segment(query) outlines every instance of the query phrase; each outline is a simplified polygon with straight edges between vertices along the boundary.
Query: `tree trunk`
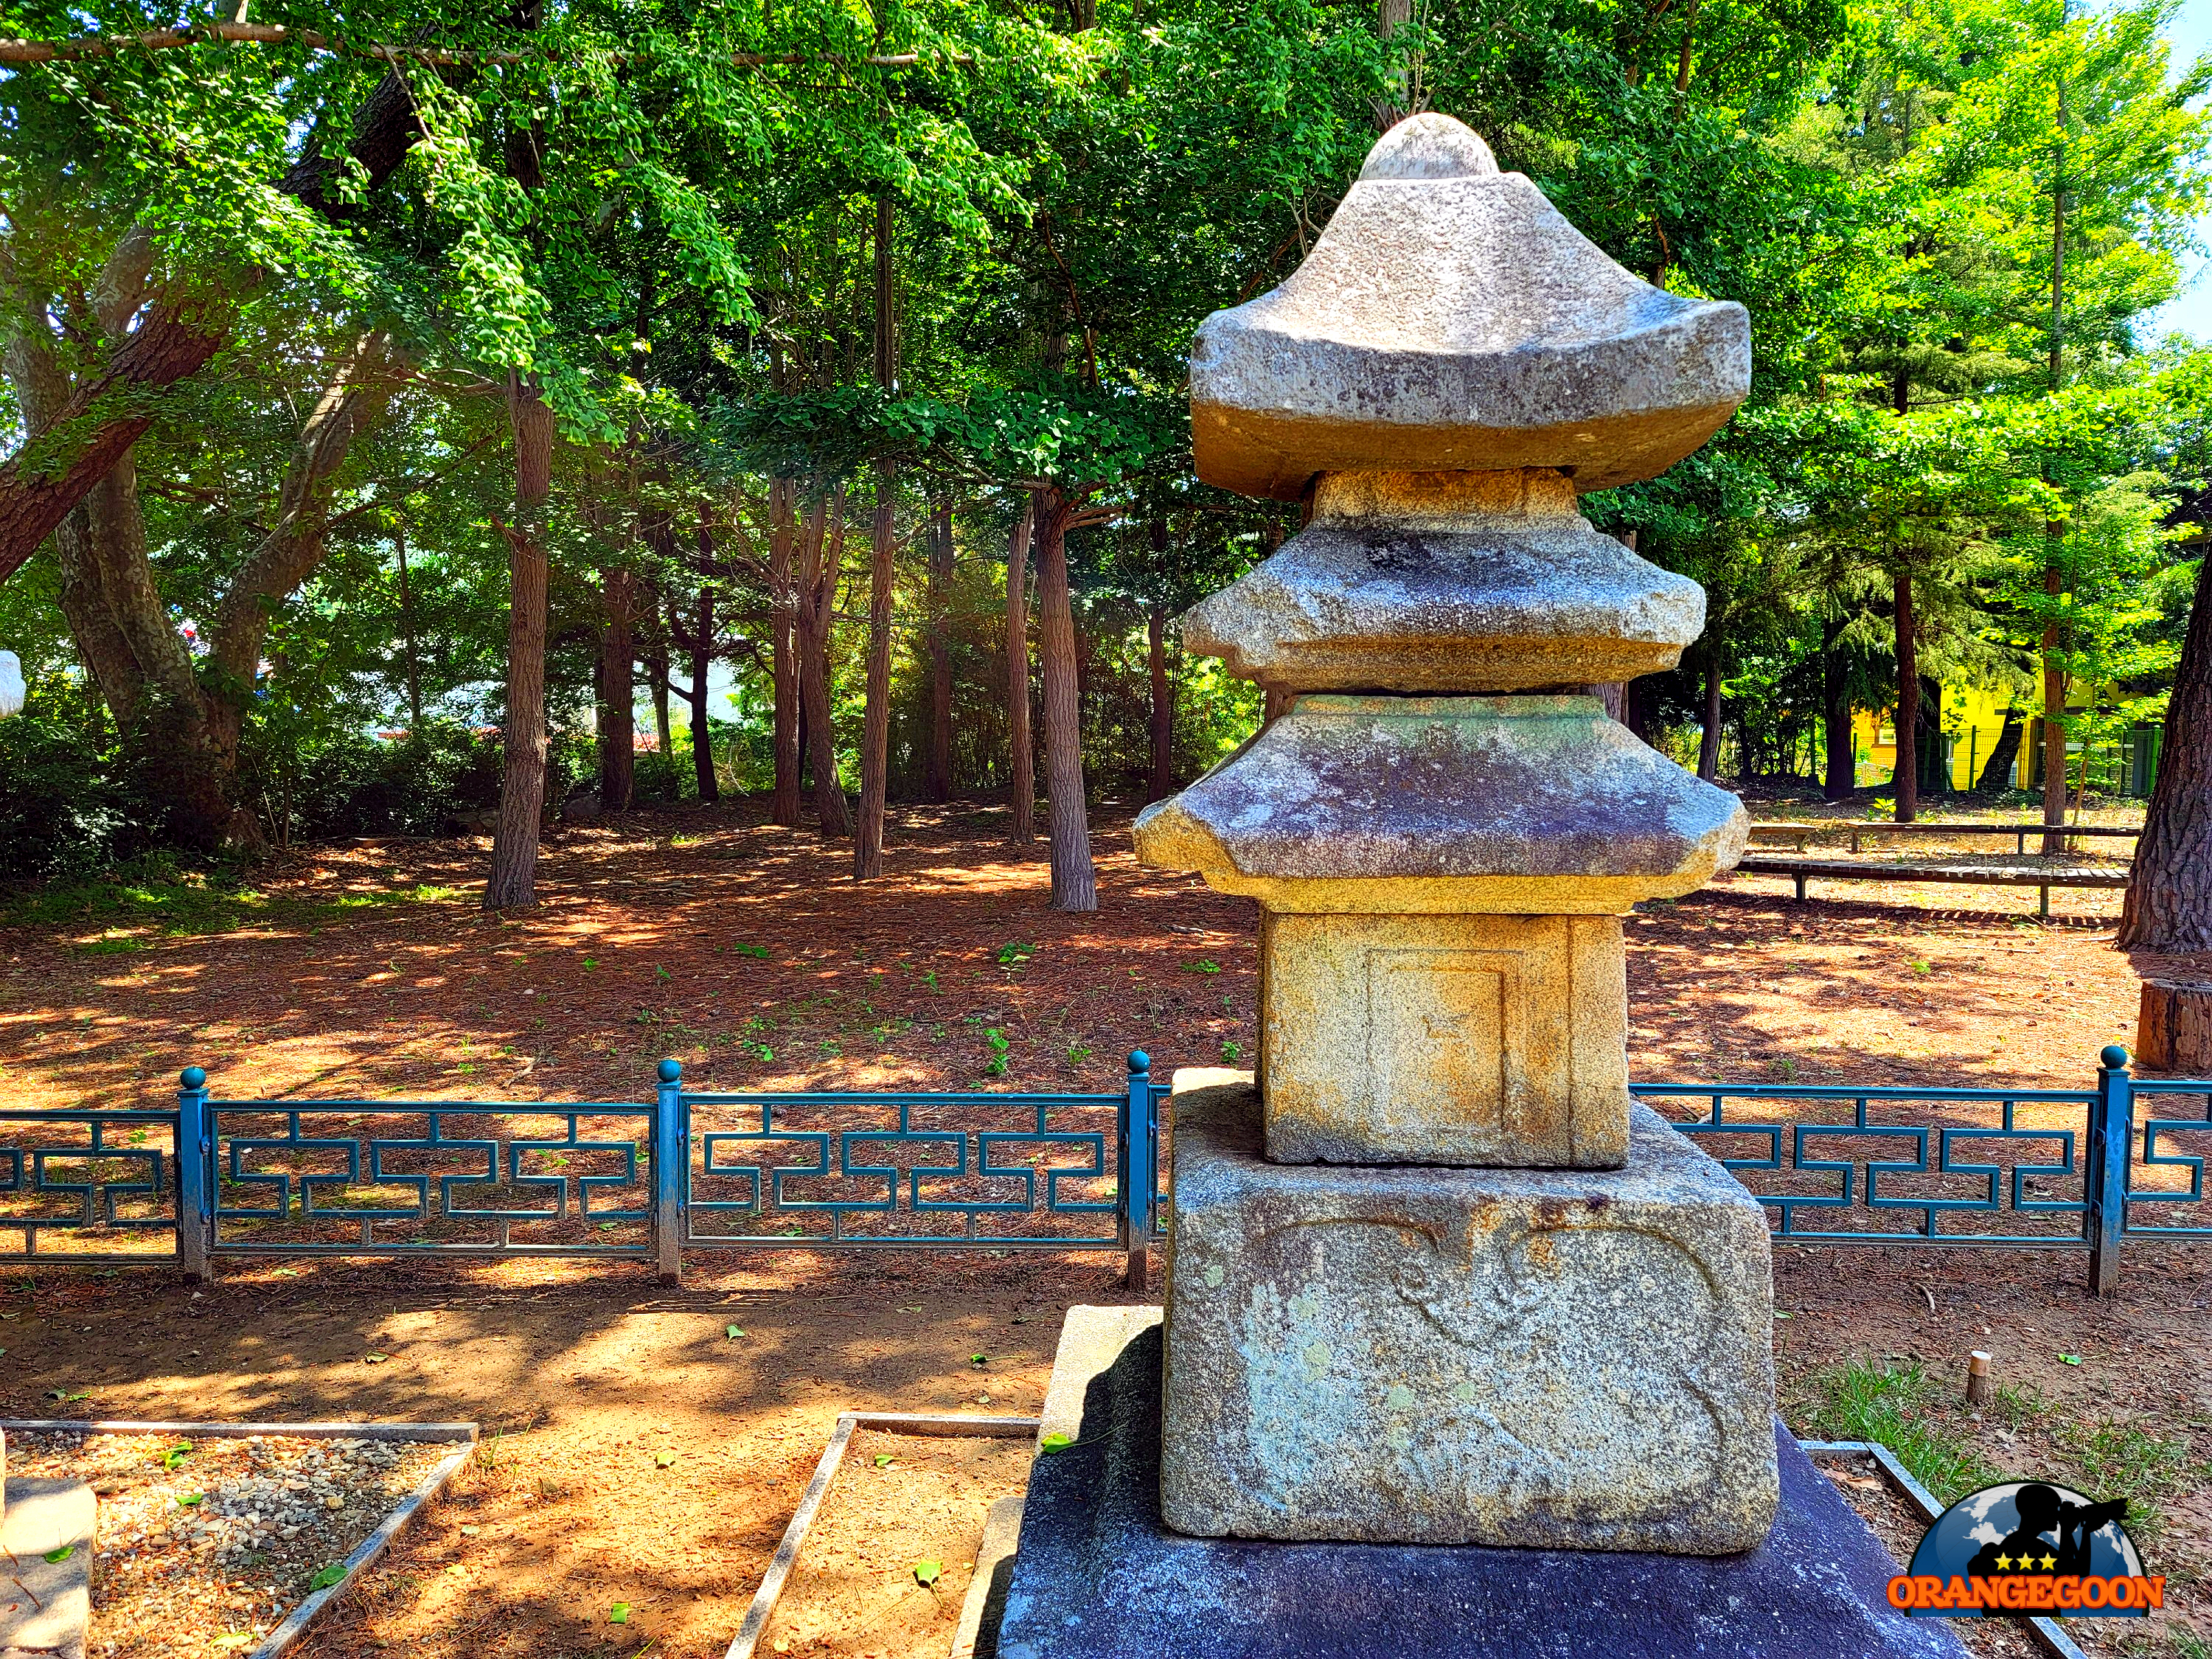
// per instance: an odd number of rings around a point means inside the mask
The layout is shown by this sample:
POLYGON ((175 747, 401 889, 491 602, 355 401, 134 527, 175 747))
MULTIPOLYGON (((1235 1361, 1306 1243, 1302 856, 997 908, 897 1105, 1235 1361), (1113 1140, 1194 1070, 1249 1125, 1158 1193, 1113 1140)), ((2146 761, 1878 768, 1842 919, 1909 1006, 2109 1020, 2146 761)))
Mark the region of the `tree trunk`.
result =
POLYGON ((1824 626, 1822 659, 1823 720, 1825 749, 1823 795, 1829 802, 1848 799, 1856 788, 1856 750, 1849 704, 1847 666, 1838 645, 1844 624, 1840 619, 1830 619, 1824 626))
POLYGON ((1037 507, 1033 499, 1017 520, 1010 537, 1006 583, 1006 619, 1007 705, 1011 775, 1012 838, 1020 844, 1034 840, 1035 777, 1030 685, 1027 594, 1030 546, 1037 507))
POLYGON ((2168 708, 2159 768, 2125 897, 2118 941, 2123 948, 2179 952, 2212 951, 2212 556, 2200 565, 2193 606, 2168 708))
POLYGON ((1717 781, 1720 747, 1723 705, 1723 675, 1717 642, 1708 631, 1705 665, 1703 719, 1697 770, 1697 776, 1709 782, 1717 781))
POLYGON ((876 501, 872 529, 869 627, 861 762, 861 790, 854 858, 854 878, 868 880, 883 875, 884 822, 888 787, 890 646, 894 583, 896 464, 887 459, 878 461, 876 501))
POLYGON ((719 799, 719 786, 714 762, 709 712, 709 680, 714 636, 714 596, 712 586, 702 584, 697 599, 696 629, 690 647, 690 731, 697 799, 704 805, 719 799))
POLYGON ((628 810, 633 803, 635 790, 635 690, 633 620, 635 574, 627 568, 609 564, 601 569, 602 629, 599 667, 599 751, 602 811, 607 814, 628 810))
POLYGON ((817 499, 807 511, 799 530, 799 628, 801 697, 818 832, 826 836, 850 835, 852 824, 837 771, 829 661, 831 624, 842 560, 842 486, 817 499))
POLYGON ((2212 1073, 2212 983, 2147 980, 2142 984, 2135 1061, 2140 1069, 2199 1078, 2212 1073))
POLYGON ((252 696, 270 624, 281 602, 306 581, 325 558, 330 497, 337 472, 356 438, 380 421, 391 398, 392 384, 382 374, 388 359, 388 337, 379 330, 363 333, 333 366, 329 379, 301 428, 280 489, 273 526, 228 584, 208 629, 210 712, 216 738, 227 757, 234 757, 252 696))
POLYGON ((799 824, 800 774, 799 754, 799 666, 795 633, 799 603, 793 568, 797 491, 796 481, 778 477, 770 483, 770 537, 769 598, 771 610, 774 783, 769 817, 773 823, 791 828, 799 824))
POLYGON ((1978 793, 2004 789, 2007 786, 2008 776, 2020 749, 2024 726, 2017 713, 2008 708, 2004 713, 1999 737, 1984 763, 1974 787, 1978 793))
POLYGON ((113 714, 118 736, 130 733, 146 685, 133 653, 100 592, 99 577, 88 511, 81 504, 52 532, 60 577, 58 601, 81 659, 107 710, 113 714))
POLYGON ((1608 718, 1624 723, 1626 712, 1626 682, 1588 683, 1582 689, 1584 694, 1595 697, 1599 702, 1608 718))
POLYGON ((1146 803, 1164 799, 1174 793, 1173 771, 1174 690, 1167 669, 1164 648, 1164 606, 1155 601, 1147 615, 1148 661, 1151 700, 1150 716, 1150 770, 1146 803))
MULTIPOLYGON (((2065 820, 2067 768, 2064 714, 2067 696, 2066 676, 2057 657, 2063 641, 2054 612, 2053 619, 2047 621, 2042 635, 2044 719, 2042 738, 2043 822, 2046 827, 2040 848, 2045 854, 2062 854, 2068 849, 2063 829, 2065 820)), ((2044 592, 2054 600, 2063 595, 2064 578, 2054 545, 2044 573, 2044 592)), ((2046 538, 2054 544, 2063 527, 2055 524, 2046 526, 2046 538)))
MULTIPOLYGON (((128 725, 121 731, 125 752, 140 790, 161 805, 164 833, 179 842, 202 848, 258 845, 262 835, 253 816, 231 800, 237 750, 217 734, 194 659, 158 588, 150 562, 133 457, 122 455, 87 495, 82 514, 82 541, 98 612, 110 625, 126 654, 133 689, 117 713, 129 708, 128 725)), ((65 559, 70 530, 61 532, 65 559)))
POLYGON ((1051 870, 1050 908, 1066 912, 1091 912, 1097 909, 1095 872, 1089 841, 1081 750, 1075 635, 1065 542, 1070 505, 1058 489, 1044 490, 1038 514, 1039 599, 1051 870))
MULTIPOLYGON (((2062 832, 2065 817, 2066 746, 2063 720, 2066 700, 2065 675, 2055 658, 2063 642, 2054 605, 2043 632, 2044 684, 2043 778, 2045 834, 2040 843, 2043 854, 2054 856, 2066 852, 2066 839, 2062 832)), ((2063 325, 2066 253, 2065 167, 2066 88, 2063 76, 2057 86, 2057 143, 2053 158, 2051 302, 2047 345, 2050 391, 2055 395, 2063 389, 2063 325)), ((2044 593, 2054 600, 2063 593, 2063 523, 2046 521, 2044 593)))
POLYGON ((548 569, 544 538, 548 525, 554 426, 552 414, 535 387, 510 375, 507 397, 515 447, 515 524, 503 528, 510 556, 510 599, 502 775, 494 847, 483 907, 500 913, 535 907, 534 877, 544 800, 547 756, 544 690, 548 569))
MULTIPOLYGON (((108 703, 143 787, 165 806, 167 834, 196 846, 254 845, 260 833, 252 815, 234 804, 238 752, 246 712, 252 705, 269 624, 278 604, 306 580, 323 557, 331 483, 354 437, 380 412, 390 390, 374 373, 385 358, 386 337, 371 331, 340 357, 296 439, 268 531, 223 588, 204 638, 210 649, 204 665, 194 663, 159 590, 149 556, 133 457, 122 453, 54 530, 62 607, 81 653, 108 703)), ((5 365, 27 426, 51 429, 69 381, 42 319, 24 319, 8 335, 5 365)), ((151 261, 144 239, 135 233, 120 241, 90 299, 80 295, 66 316, 75 327, 112 339, 123 336, 138 308, 151 261)))
MULTIPOLYGON (((888 790, 890 634, 894 583, 896 467, 889 459, 878 460, 876 500, 872 529, 869 627, 864 698, 860 799, 854 856, 855 879, 871 879, 882 875, 884 818, 888 790)), ((893 216, 890 194, 879 190, 875 203, 873 368, 876 382, 888 394, 895 383, 896 345, 893 301, 893 216)))
POLYGON ((1918 732, 1921 688, 1917 659, 1917 631, 1911 573, 1900 568, 1893 577, 1897 702, 1895 714, 1894 820, 1901 823, 1915 822, 1917 809, 1919 754, 1918 732))
POLYGON ((665 642, 657 641, 645 659, 653 705, 658 753, 672 766, 672 724, 671 707, 671 663, 665 642))
POLYGON ((951 507, 949 503, 940 507, 929 526, 927 599, 930 682, 930 731, 924 793, 926 800, 939 804, 951 798, 952 668, 946 609, 955 556, 951 507))
POLYGON ((1945 750, 1945 735, 1942 725, 1942 686, 1935 678, 1922 674, 1916 746, 1924 743, 1924 760, 1920 783, 1920 804, 1925 805, 1931 796, 1940 801, 1953 793, 1952 768, 1945 750))
POLYGON ((198 371, 221 347, 228 328, 229 307, 219 301, 179 300, 159 306, 114 353, 104 368, 80 383, 49 426, 36 434, 0 466, 0 581, 14 574, 53 530, 125 456, 152 424, 152 416, 139 412, 149 395, 198 371))
POLYGON ((420 744, 424 739, 418 648, 415 625, 405 528, 404 525, 394 529, 393 538, 397 560, 404 664, 405 686, 409 708, 410 744, 420 744))

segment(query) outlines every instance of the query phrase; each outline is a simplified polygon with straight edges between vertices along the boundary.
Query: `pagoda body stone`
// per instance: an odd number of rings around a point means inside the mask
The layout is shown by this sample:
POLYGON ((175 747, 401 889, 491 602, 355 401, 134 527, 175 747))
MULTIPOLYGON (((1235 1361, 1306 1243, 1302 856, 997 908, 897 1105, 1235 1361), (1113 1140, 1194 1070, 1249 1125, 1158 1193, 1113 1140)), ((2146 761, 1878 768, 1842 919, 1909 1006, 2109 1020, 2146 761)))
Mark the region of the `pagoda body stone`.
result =
POLYGON ((1686 775, 1581 696, 1443 698, 1304 696, 1232 762, 1146 814, 1139 849, 1146 861, 1196 870, 1218 890, 1255 895, 1262 905, 1261 1051, 1267 1154, 1277 1160, 1618 1168, 1628 1146, 1625 952, 1618 914, 1641 898, 1689 892, 1740 855, 1747 832, 1741 803, 1686 775))

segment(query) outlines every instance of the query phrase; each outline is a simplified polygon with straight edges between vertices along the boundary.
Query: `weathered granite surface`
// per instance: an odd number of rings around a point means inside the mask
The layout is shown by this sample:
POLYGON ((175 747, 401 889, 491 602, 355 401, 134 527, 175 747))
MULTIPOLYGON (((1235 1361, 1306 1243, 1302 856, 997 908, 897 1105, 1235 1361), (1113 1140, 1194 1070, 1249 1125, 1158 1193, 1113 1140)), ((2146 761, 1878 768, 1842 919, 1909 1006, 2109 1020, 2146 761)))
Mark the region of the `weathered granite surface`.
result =
POLYGON ((1867 1528, 1777 1425, 1781 1501, 1776 1527, 1754 1551, 1723 1557, 1188 1538, 1164 1528, 1158 1509, 1160 1338, 1156 1326, 1127 1327, 1127 1309, 1071 1309, 1061 1346, 1101 1347, 1089 1327, 1107 1318, 1116 1358, 1083 1376, 1083 1412, 1059 1427, 1075 1443, 1034 1463, 997 1650, 1000 1659, 1128 1659, 1200 1655, 1212 1659, 1966 1659, 1955 1634, 1942 1621, 1911 1620, 1887 1607, 1882 1587, 1897 1569, 1867 1528))
POLYGON ((1479 138, 1448 118, 1430 114, 1386 134, 1305 260, 1280 287, 1244 305, 1214 313, 1198 329, 1190 368, 1196 470, 1206 482, 1247 495, 1297 500, 1316 473, 1353 471, 1559 468, 1584 492, 1654 477, 1703 444, 1748 394, 1751 359, 1747 314, 1740 305, 1680 298, 1641 281, 1582 235, 1524 175, 1497 173, 1479 138))
POLYGON ((1170 1528, 1198 1535, 1725 1553, 1755 1547, 1775 1513, 1771 1249, 1765 1211, 1723 1168, 1644 1108, 1632 1109, 1629 1165, 1615 1173, 1280 1165, 1262 1158, 1257 1091, 1232 1085, 1176 1095, 1170 1200, 1160 1507, 1170 1528))
POLYGON ((1145 809, 1134 829, 1139 859, 1151 866, 1197 871, 1218 890, 1256 895, 1267 910, 1303 912, 1595 914, 1624 912, 1640 898, 1688 893, 1741 855, 1749 824, 1739 799, 1696 778, 1637 738, 1588 696, 1422 698, 1307 695, 1243 749, 1180 794, 1145 809))
POLYGON ((1572 487, 1559 471, 1449 474, 1331 474, 1320 482, 1311 524, 1261 565, 1187 611, 1178 623, 1189 649, 1221 658, 1232 673, 1281 688, 1439 694, 1495 691, 1620 680, 1672 668, 1704 626, 1705 595, 1698 584, 1651 565, 1576 514, 1572 487))
POLYGON ((1263 915, 1261 1058, 1265 1072, 1264 1127, 1267 1156, 1275 1161, 1618 1169, 1629 1152, 1625 940, 1616 916, 1263 915))

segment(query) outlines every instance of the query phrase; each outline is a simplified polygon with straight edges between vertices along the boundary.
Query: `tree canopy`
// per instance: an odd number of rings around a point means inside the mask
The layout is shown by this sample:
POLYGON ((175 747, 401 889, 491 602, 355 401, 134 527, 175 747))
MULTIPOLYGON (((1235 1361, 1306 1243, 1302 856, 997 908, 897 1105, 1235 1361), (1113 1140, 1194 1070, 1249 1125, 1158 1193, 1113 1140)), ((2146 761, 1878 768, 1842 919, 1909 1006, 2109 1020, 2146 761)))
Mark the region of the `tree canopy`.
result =
POLYGON ((2207 194, 2209 66, 2168 60, 2169 0, 2079 12, 2061 0, 1502 0, 1354 9, 1304 0, 882 0, 866 6, 654 0, 186 14, 123 0, 0 0, 0 289, 4 287, 0 641, 24 656, 33 712, 0 729, 7 874, 39 875, 174 841, 206 847, 501 817, 494 902, 526 902, 538 820, 587 789, 599 806, 759 787, 780 819, 845 834, 858 788, 864 871, 872 799, 1016 787, 1027 834, 1031 649, 1037 650, 1058 899, 1088 902, 1085 789, 1155 793, 1233 747, 1262 713, 1258 695, 1178 648, 1172 615, 1296 532, 1297 509, 1222 495, 1191 476, 1185 363, 1199 322, 1280 282, 1311 246, 1379 131, 1418 107, 1465 118, 1615 258, 1657 283, 1748 307, 1756 355, 1752 402, 1707 449, 1654 482, 1584 499, 1591 519, 1708 586, 1712 627, 1680 669, 1632 690, 1631 720, 1708 770, 1826 772, 1834 793, 1856 786, 1850 711, 1897 709, 1914 749, 1923 683, 1986 684, 2081 763, 2045 792, 2087 788, 2116 725, 2155 719, 2186 625, 2211 371, 2193 343, 2152 337, 2207 194))

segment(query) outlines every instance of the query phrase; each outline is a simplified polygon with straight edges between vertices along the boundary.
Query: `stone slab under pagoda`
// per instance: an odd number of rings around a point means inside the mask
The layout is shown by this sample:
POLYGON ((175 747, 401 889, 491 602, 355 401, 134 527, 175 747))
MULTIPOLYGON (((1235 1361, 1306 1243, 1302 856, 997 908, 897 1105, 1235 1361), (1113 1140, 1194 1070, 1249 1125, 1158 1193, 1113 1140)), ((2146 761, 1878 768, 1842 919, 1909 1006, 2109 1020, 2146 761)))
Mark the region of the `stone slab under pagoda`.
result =
POLYGON ((1046 1428, 1069 1434, 1070 1446, 1035 1462, 996 1644, 997 1659, 1133 1659, 1133 1656, 1205 1656, 1206 1659, 1372 1659, 1401 1655, 1452 1659, 1966 1659, 1966 1650, 1942 1621, 1911 1620, 1887 1605, 1884 1586, 1897 1569, 1872 1533, 1778 1424, 1774 1428, 1782 1498, 1776 1524, 1758 1548, 1725 1556, 1183 1537, 1163 1525, 1158 1505, 1161 1346, 1156 1310, 1077 1307, 1069 1313, 1046 1411, 1046 1428))

